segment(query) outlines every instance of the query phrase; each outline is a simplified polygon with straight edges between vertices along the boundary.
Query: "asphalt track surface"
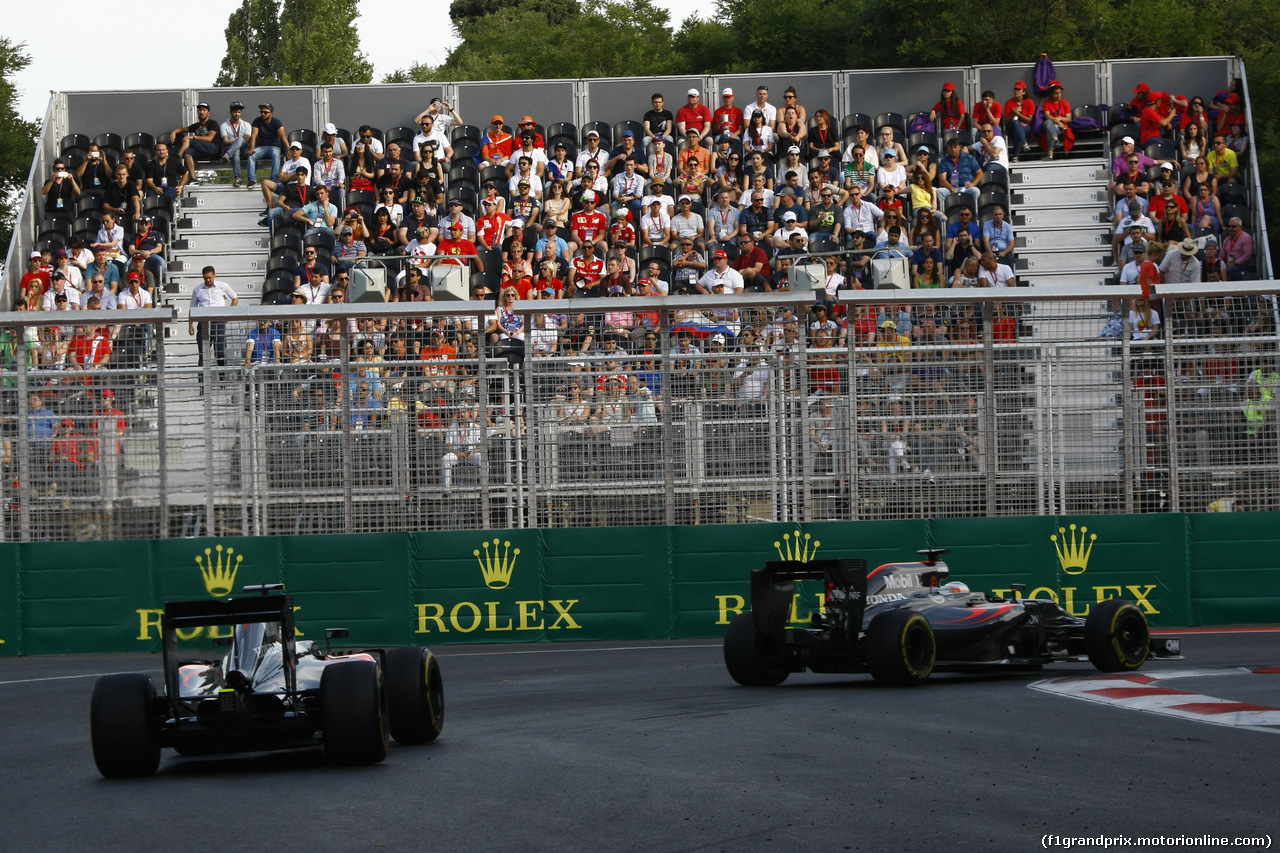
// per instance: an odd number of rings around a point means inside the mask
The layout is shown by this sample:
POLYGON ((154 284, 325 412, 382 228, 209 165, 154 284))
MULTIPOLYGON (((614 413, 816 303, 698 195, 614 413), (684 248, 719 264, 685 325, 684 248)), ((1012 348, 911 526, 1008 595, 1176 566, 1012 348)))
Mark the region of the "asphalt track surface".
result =
MULTIPOLYGON (((877 687, 867 676, 794 675, 781 687, 746 689, 730 681, 715 641, 438 648, 448 697, 444 734, 434 745, 393 748, 384 764, 366 768, 330 769, 319 750, 190 759, 166 751, 156 778, 107 782, 94 769, 88 734, 89 699, 96 674, 144 669, 159 679, 159 656, 127 655, 0 659, 0 822, 4 850, 407 850, 658 851, 1039 849, 1044 836, 1280 836, 1280 735, 1169 718, 1040 693, 1029 686, 1044 677, 1097 674, 1085 664, 1056 667, 1042 674, 998 677, 944 676, 910 690, 877 687)), ((1185 634, 1185 661, 1148 664, 1146 674, 1213 666, 1280 664, 1280 633, 1185 634)), ((1184 679, 1181 688, 1280 708, 1280 673, 1227 679, 1184 679)))

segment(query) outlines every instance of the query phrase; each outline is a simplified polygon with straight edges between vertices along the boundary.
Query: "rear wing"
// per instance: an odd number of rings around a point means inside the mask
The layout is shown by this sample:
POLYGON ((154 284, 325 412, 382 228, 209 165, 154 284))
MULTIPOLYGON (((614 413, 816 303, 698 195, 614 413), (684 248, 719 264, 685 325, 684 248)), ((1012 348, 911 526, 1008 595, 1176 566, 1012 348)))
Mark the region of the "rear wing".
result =
POLYGON ((292 696, 296 691, 296 653, 294 615, 292 595, 265 595, 226 600, 167 602, 161 622, 164 658, 166 691, 175 723, 179 725, 182 717, 180 704, 178 644, 178 632, 200 627, 272 622, 278 623, 281 642, 287 695, 292 696))
POLYGON ((867 587, 867 563, 864 558, 814 560, 806 562, 788 561, 769 561, 763 569, 752 570, 751 577, 752 610, 757 632, 772 641, 782 641, 792 611, 796 580, 821 580, 824 584, 828 619, 836 632, 843 635, 851 644, 856 645, 861 626, 867 587))

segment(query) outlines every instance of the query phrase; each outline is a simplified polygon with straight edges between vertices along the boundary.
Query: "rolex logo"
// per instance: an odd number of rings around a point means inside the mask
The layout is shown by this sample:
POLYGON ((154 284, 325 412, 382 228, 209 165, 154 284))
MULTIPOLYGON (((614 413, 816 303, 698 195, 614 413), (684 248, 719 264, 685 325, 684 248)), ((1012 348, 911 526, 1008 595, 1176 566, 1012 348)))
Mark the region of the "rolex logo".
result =
POLYGON ((1080 527, 1077 537, 1077 524, 1071 524, 1069 534, 1067 528, 1059 527, 1057 533, 1049 538, 1054 542, 1060 565, 1065 572, 1072 575, 1082 574, 1086 570, 1094 542, 1097 538, 1097 534, 1089 534, 1086 542, 1087 527, 1080 527))
POLYGON ((492 543, 486 542, 482 543, 483 557, 480 550, 474 550, 473 555, 477 558, 486 586, 492 589, 503 589, 508 586, 518 557, 521 552, 519 548, 512 548, 510 541, 502 542, 499 549, 499 538, 493 538, 492 543), (491 543, 493 550, 489 552, 491 543))
POLYGON ((794 541, 790 533, 784 534, 782 542, 774 541, 774 546, 778 553, 781 560, 797 562, 807 562, 816 557, 816 554, 821 543, 817 540, 812 540, 811 534, 803 534, 797 529, 794 534, 794 541))
POLYGON ((216 597, 224 597, 232 591, 238 569, 244 557, 235 553, 233 548, 227 547, 224 555, 224 546, 218 545, 214 556, 214 549, 206 548, 203 556, 197 555, 194 559, 200 567, 207 592, 216 597))

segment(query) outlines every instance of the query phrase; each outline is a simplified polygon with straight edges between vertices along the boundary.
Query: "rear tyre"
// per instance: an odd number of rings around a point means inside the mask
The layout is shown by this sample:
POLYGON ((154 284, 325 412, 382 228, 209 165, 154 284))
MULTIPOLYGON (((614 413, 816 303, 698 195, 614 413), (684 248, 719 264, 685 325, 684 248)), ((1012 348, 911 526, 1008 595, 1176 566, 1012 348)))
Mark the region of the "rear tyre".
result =
POLYGON ((124 673, 104 676, 97 681, 91 698, 90 721, 92 747, 95 764, 105 778, 123 778, 149 776, 156 772, 160 759, 158 728, 150 711, 157 692, 150 677, 139 673, 124 673))
POLYGON ((1149 626, 1141 610, 1130 602, 1118 599, 1111 599, 1094 606, 1087 618, 1084 631, 1085 646, 1089 660, 1101 672, 1120 672, 1138 670, 1147 659, 1151 651, 1149 626))
POLYGON ((775 686, 782 683, 789 675, 788 670, 771 668, 761 660, 758 650, 758 636, 753 615, 748 611, 735 616, 726 632, 724 643, 724 657, 726 666, 732 678, 742 686, 775 686))
POLYGON ((369 661, 350 661, 330 665, 323 670, 320 689, 324 722, 323 740, 326 757, 333 765, 373 765, 385 759, 388 748, 386 709, 381 671, 376 663, 369 661))
POLYGON ((873 678, 880 683, 893 686, 911 686, 926 680, 933 670, 936 657, 936 642, 930 625, 922 614, 907 610, 893 610, 876 616, 869 625, 864 644, 866 661, 873 678))
POLYGON ((444 695, 442 679, 438 662, 430 650, 422 647, 390 648, 386 654, 386 678, 391 736, 401 745, 421 744, 433 741, 440 735, 444 721, 444 695))

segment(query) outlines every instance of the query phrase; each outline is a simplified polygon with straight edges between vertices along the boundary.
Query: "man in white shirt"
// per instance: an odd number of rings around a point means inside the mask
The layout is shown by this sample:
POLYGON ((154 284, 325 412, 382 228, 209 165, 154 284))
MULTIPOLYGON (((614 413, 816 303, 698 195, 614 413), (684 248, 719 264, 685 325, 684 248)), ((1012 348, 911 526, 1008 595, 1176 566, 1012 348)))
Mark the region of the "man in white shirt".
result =
POLYGON ((452 157, 453 149, 449 146, 447 138, 442 130, 436 127, 435 116, 431 115, 423 115, 420 122, 421 132, 416 135, 412 141, 413 155, 414 160, 422 161, 422 145, 429 141, 435 141, 438 154, 443 153, 443 162, 448 163, 452 157))
POLYGON ((989 122, 985 122, 981 128, 979 137, 972 146, 973 153, 978 159, 980 165, 984 171, 993 163, 1003 166, 1007 170, 1009 166, 1008 154, 1003 137, 997 136, 994 131, 994 126, 989 122))
POLYGON ((701 242, 702 234, 705 226, 702 216, 692 210, 693 197, 683 194, 678 201, 678 213, 671 218, 672 244, 673 249, 678 245, 681 238, 687 237, 693 239, 696 244, 701 242))
POLYGON ((1168 251, 1159 266, 1161 273, 1161 281, 1165 283, 1199 283, 1201 279, 1201 263, 1197 257, 1198 245, 1194 239, 1189 237, 1178 244, 1178 252, 1168 251))
POLYGON ((846 234, 855 231, 859 231, 875 235, 880 230, 877 224, 883 217, 883 211, 876 205, 863 199, 861 188, 854 184, 849 190, 850 196, 850 201, 844 209, 844 230, 846 234))
POLYGON ((743 293, 745 286, 744 281, 740 273, 729 266, 728 255, 724 250, 717 250, 713 255, 713 268, 709 270, 699 279, 698 284, 705 288, 705 292, 711 293, 716 285, 723 285, 725 294, 731 294, 743 293))
POLYGON ((763 115, 766 125, 772 130, 776 130, 777 116, 777 109, 768 102, 769 91, 767 86, 762 85, 757 88, 756 101, 743 110, 744 120, 748 125, 754 112, 760 111, 763 115))
POLYGON ((224 143, 225 157, 232 163, 235 187, 242 187, 242 173, 240 161, 241 150, 247 150, 252 129, 251 122, 242 120, 244 106, 239 100, 230 104, 229 111, 230 115, 229 119, 220 125, 220 134, 224 143))
POLYGON ((999 263, 992 252, 984 252, 980 260, 979 279, 984 286, 992 288, 1001 287, 1016 287, 1016 280, 1013 271, 1009 266, 999 263))
MULTIPOLYGON (((213 266, 205 266, 202 271, 203 285, 193 290, 190 302, 190 309, 233 306, 238 306, 238 298, 230 286, 216 278, 216 272, 213 266)), ((226 321, 200 321, 198 332, 196 323, 189 319, 189 334, 197 334, 198 358, 198 366, 204 367, 205 339, 210 341, 218 367, 225 366, 226 321)))

